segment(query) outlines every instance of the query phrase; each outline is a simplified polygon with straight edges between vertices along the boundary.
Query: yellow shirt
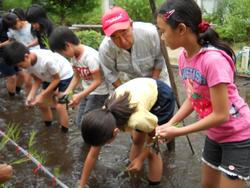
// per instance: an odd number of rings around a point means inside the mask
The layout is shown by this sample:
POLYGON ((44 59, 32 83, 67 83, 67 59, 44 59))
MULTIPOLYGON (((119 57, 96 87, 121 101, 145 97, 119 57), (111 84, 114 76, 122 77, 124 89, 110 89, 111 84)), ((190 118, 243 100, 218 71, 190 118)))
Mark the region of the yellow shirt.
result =
POLYGON ((130 104, 132 105, 136 104, 137 107, 135 112, 130 117, 125 129, 127 131, 129 131, 133 129, 137 129, 144 132, 148 133, 153 131, 157 125, 158 121, 158 120, 157 116, 156 116, 150 112, 151 109, 156 102, 158 94, 157 85, 155 80, 150 78, 137 78, 132 80, 131 80, 122 85, 117 88, 116 88, 115 92, 117 96, 124 94, 125 92, 129 92, 130 94, 131 99, 130 100, 130 104))

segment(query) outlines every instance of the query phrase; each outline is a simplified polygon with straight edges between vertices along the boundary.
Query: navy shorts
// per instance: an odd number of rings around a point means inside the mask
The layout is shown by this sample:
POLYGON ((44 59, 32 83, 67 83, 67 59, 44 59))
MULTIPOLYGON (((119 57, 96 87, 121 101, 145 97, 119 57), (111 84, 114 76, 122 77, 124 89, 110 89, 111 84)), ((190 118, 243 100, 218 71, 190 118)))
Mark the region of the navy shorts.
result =
MULTIPOLYGON (((54 90, 56 90, 58 87, 58 91, 61 92, 65 91, 69 85, 72 79, 72 77, 64 80, 61 80, 57 86, 54 90)), ((49 85, 51 83, 47 82, 42 82, 42 89, 46 89, 49 85)))
POLYGON ((218 143, 206 137, 204 149, 202 158, 203 162, 212 168, 216 169, 220 171, 224 174, 231 179, 240 179, 245 180, 249 179, 250 167, 250 139, 242 141, 236 142, 218 143))
POLYGON ((16 66, 10 66, 6 64, 4 59, 1 57, 0 58, 0 77, 6 77, 14 75, 19 71, 21 70, 16 66))
POLYGON ((175 98, 174 94, 172 90, 167 84, 160 80, 156 80, 157 84, 158 94, 157 100, 153 107, 151 108, 150 112, 157 116, 158 118, 158 124, 161 125, 168 122, 172 117, 174 113, 175 107, 175 98))

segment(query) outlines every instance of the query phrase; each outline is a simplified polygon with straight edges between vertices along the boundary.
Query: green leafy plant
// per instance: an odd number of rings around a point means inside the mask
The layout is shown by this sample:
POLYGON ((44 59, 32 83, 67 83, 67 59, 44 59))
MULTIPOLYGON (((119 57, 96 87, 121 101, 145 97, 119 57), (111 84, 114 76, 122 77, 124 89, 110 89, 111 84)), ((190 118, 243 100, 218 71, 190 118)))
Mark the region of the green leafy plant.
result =
POLYGON ((13 140, 13 141, 17 141, 19 139, 20 135, 20 130, 18 126, 16 125, 18 124, 13 123, 9 123, 7 126, 6 131, 5 131, 7 136, 9 137, 2 137, 0 144, 0 152, 3 149, 8 142, 9 140, 9 138, 13 140))
POLYGON ((72 15, 78 18, 80 17, 83 12, 87 14, 87 13, 91 13, 93 9, 99 5, 100 5, 100 1, 98 0, 73 0, 75 1, 69 0, 33 0, 33 3, 36 3, 42 5, 46 9, 50 16, 51 16, 56 20, 57 20, 60 25, 67 25, 71 24, 70 22, 72 15))
MULTIPOLYGON (((29 138, 27 141, 27 148, 25 152, 23 148, 19 148, 21 149, 20 155, 21 154, 25 155, 22 158, 8 162, 8 164, 13 165, 18 165, 31 160, 32 160, 36 165, 38 161, 41 165, 45 163, 44 154, 42 155, 37 151, 35 147, 36 139, 36 131, 32 130, 30 134, 29 138)), ((14 123, 9 123, 6 127, 5 134, 3 131, 3 135, 1 132, 0 143, 0 151, 3 149, 6 144, 10 141, 14 146, 18 146, 19 147, 16 143, 18 140, 20 136, 20 130, 18 124, 14 123)), ((60 167, 55 167, 54 170, 53 170, 57 177, 60 173, 60 167)), ((9 187, 6 185, 1 183, 0 188, 4 188, 9 187)))
POLYGON ((215 24, 216 25, 215 29, 219 34, 221 38, 230 42, 241 42, 246 41, 250 42, 250 0, 240 0, 242 1, 234 0, 223 0, 219 5, 218 11, 213 14, 205 15, 205 19, 215 24))
POLYGON ((42 41, 45 46, 45 48, 49 49, 49 42, 48 37, 43 37, 42 41))
MULTIPOLYGON (((5 136, 3 136, 0 142, 0 151, 5 147, 9 140, 10 139, 14 141, 15 142, 17 142, 20 137, 20 129, 17 123, 9 123, 6 127, 5 136)), ((35 158, 43 164, 45 162, 44 157, 44 156, 39 153, 35 148, 35 144, 36 132, 33 130, 32 130, 29 137, 27 145, 28 147, 27 151, 35 158)), ((30 160, 27 156, 25 156, 21 158, 16 160, 10 161, 9 164, 14 165, 16 165, 21 164, 30 160)))
POLYGON ((0 188, 8 188, 8 186, 4 184, 0 184, 0 188))
POLYGON ((148 0, 114 0, 114 4, 123 8, 127 11, 130 17, 135 21, 144 21, 151 22, 153 19, 152 12, 150 8, 150 5, 148 0))
POLYGON ((60 167, 59 166, 55 166, 57 167, 54 167, 53 172, 53 174, 57 177, 60 175, 61 171, 60 167))
POLYGON ((79 31, 75 32, 78 37, 80 40, 82 44, 89 46, 95 49, 98 49, 101 42, 102 42, 103 38, 103 37, 100 32, 99 32, 92 30, 86 30, 82 31, 79 31))
POLYGON ((8 9, 20 7, 20 8, 24 8, 24 9, 26 8, 31 4, 32 0, 27 0, 23 1, 17 0, 2 0, 2 5, 5 10, 8 9))

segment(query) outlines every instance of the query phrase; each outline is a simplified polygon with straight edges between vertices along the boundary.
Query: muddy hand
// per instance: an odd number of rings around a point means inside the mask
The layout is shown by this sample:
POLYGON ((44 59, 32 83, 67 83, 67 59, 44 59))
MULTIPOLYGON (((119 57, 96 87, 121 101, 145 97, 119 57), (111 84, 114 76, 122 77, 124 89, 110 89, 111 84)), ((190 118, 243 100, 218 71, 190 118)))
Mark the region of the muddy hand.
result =
POLYGON ((139 159, 139 158, 135 158, 129 165, 127 168, 127 171, 133 172, 137 172, 140 171, 141 167, 142 168, 143 163, 144 162, 139 159))
POLYGON ((62 96, 58 99, 58 103, 62 104, 66 104, 69 103, 69 96, 68 95, 64 95, 62 96))
POLYGON ((153 143, 151 144, 151 148, 154 153, 158 154, 160 152, 159 141, 159 136, 155 136, 154 138, 153 136, 153 143))

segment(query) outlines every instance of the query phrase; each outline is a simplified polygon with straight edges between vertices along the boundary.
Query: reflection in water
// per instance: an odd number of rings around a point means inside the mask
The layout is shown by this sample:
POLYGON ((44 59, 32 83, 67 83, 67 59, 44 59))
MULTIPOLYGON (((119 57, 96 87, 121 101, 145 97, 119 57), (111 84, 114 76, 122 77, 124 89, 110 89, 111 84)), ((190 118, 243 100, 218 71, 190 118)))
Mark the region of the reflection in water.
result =
MULTIPOLYGON (((59 167, 60 169, 59 179, 71 188, 74 188, 78 184, 82 169, 83 161, 86 156, 89 147, 83 144, 80 131, 71 122, 69 134, 65 134, 61 132, 56 122, 50 127, 43 126, 38 108, 26 110, 23 106, 24 100, 23 96, 19 96, 12 98, 8 97, 7 93, 3 84, 3 80, 0 80, 0 128, 3 129, 8 122, 18 122, 21 129, 21 137, 18 143, 25 148, 27 147, 27 141, 31 130, 37 130, 36 147, 39 152, 45 155, 46 166, 52 173, 54 168, 59 167)), ((104 147, 89 182, 91 188, 147 188, 146 164, 143 171, 137 174, 130 175, 123 170, 129 162, 127 158, 130 144, 130 138, 128 134, 120 134, 118 138, 110 145, 104 147)), ((167 153, 165 146, 161 147, 164 163, 164 176, 160 187, 177 188, 196 188, 200 187, 200 167, 201 161, 200 159, 204 136, 200 132, 189 135, 196 153, 193 157, 185 137, 176 138, 176 153, 167 153)), ((8 187, 23 188, 42 188, 53 187, 52 180, 42 173, 34 174, 32 170, 36 168, 33 163, 30 162, 14 166, 14 177, 7 183, 8 187)), ((10 144, 9 145, 1 151, 0 162, 8 162, 21 157, 10 144)), ((245 98, 250 105, 250 79, 237 79, 237 83, 241 96, 245 98)), ((185 98, 184 93, 181 86, 178 79, 177 82, 181 100, 185 98)), ((187 123, 195 120, 195 115, 192 114, 192 117, 187 120, 187 123)), ((73 111, 70 112, 73 119, 73 111)))

